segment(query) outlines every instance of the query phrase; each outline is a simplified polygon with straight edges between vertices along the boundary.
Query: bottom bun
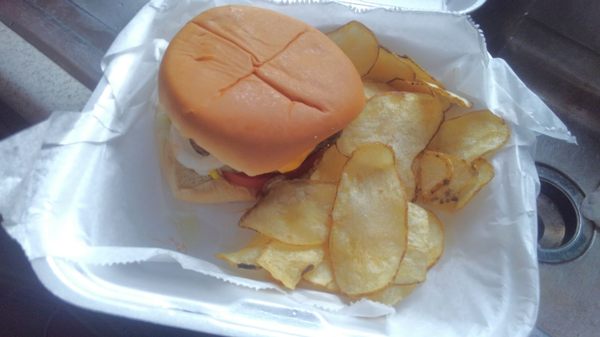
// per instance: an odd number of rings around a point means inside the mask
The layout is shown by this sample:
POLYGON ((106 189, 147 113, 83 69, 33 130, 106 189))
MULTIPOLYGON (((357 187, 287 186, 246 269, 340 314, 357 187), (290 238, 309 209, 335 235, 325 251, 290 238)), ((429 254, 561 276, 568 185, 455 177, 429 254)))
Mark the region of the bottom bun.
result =
POLYGON ((157 142, 161 164, 161 169, 174 196, 179 199, 190 202, 203 203, 220 203, 242 201, 252 201, 256 200, 255 193, 246 188, 233 185, 223 178, 218 179, 214 179, 209 176, 201 176, 191 169, 187 168, 182 165, 175 159, 170 142, 168 142, 170 129, 170 122, 167 116, 159 112, 156 116, 156 128, 157 142))

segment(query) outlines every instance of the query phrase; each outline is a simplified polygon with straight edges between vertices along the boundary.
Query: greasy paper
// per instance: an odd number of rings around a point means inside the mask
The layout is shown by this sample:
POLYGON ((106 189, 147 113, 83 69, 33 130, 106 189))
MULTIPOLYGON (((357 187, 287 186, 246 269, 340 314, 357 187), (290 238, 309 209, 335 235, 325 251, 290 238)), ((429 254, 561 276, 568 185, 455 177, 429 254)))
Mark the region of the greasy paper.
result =
MULTIPOLYGON (((377 9, 360 12, 337 3, 282 5, 259 1, 150 1, 122 32, 108 51, 103 63, 105 77, 85 111, 78 113, 56 113, 32 135, 28 131, 0 144, 0 155, 10 160, 0 168, 0 208, 5 228, 22 246, 30 259, 48 256, 60 257, 78 262, 108 265, 153 260, 170 261, 188 269, 246 287, 250 291, 261 289, 280 289, 282 297, 296 299, 299 307, 336 312, 354 317, 373 317, 388 315, 381 328, 386 334, 395 335, 410 331, 412 336, 526 336, 536 320, 539 290, 536 254, 536 196, 540 186, 532 157, 536 134, 572 141, 572 137, 559 119, 516 76, 503 60, 491 58, 486 49, 484 39, 468 17, 462 15, 377 9), (440 262, 429 272, 427 281, 395 309, 365 300, 352 304, 334 295, 310 290, 285 291, 261 277, 252 279, 240 274, 215 257, 215 253, 239 249, 253 234, 237 226, 238 219, 251 204, 194 205, 174 200, 161 176, 153 127, 157 101, 156 76, 160 59, 170 39, 184 23, 203 10, 227 3, 245 3, 270 8, 298 18, 324 31, 329 31, 351 20, 359 20, 374 31, 382 44, 397 53, 409 55, 453 91, 470 99, 474 104, 473 109, 488 108, 508 121, 512 131, 510 142, 492 158, 497 175, 466 208, 455 214, 440 214, 446 226, 446 249, 440 262), (34 138, 34 149, 23 150, 23 137, 34 138)), ((459 114, 464 111, 456 108, 450 114, 459 114)))

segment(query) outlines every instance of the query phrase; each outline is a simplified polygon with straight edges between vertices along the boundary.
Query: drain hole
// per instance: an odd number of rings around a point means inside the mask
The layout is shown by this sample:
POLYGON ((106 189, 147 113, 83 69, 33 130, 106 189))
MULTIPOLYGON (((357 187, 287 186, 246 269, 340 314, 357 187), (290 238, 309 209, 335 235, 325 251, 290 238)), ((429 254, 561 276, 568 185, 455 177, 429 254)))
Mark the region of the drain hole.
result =
POLYGON ((577 185, 562 173, 548 166, 537 163, 537 167, 540 178, 541 188, 537 201, 538 215, 538 258, 540 262, 551 263, 560 263, 570 261, 582 255, 590 245, 594 234, 594 228, 591 222, 581 216, 579 206, 583 199, 583 194, 577 185))
MULTIPOLYGON (((542 219, 539 215, 539 213, 537 218, 538 222, 538 235, 537 240, 538 238, 538 243, 544 235, 545 230, 543 221, 542 219)), ((539 208, 539 206, 537 207, 539 208)), ((538 213, 539 211, 538 209, 538 213)))
POLYGON ((538 215, 538 227, 539 231, 538 238, 538 242, 540 247, 548 249, 562 247, 572 239, 576 231, 577 225, 577 217, 575 207, 570 200, 564 193, 547 181, 541 180, 541 193, 537 199, 538 215))

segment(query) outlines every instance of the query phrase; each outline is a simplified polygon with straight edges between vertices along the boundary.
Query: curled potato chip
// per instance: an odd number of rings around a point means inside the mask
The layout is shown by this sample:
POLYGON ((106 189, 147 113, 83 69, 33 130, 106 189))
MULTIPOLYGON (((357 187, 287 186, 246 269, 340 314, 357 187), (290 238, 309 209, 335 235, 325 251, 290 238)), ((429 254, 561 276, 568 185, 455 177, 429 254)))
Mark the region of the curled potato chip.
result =
POLYGON ((325 254, 321 263, 311 270, 303 274, 302 278, 312 284, 326 289, 332 291, 337 291, 339 290, 335 281, 333 277, 333 273, 329 256, 325 254))
POLYGON ((226 261, 233 266, 243 269, 248 269, 252 270, 261 268, 260 267, 257 262, 258 257, 261 255, 264 249, 271 240, 270 238, 260 234, 257 234, 247 246, 235 252, 225 253, 221 253, 216 256, 226 261))
POLYGON ((427 146, 443 119, 443 112, 439 101, 430 95, 404 92, 393 92, 375 96, 370 99, 358 117, 345 128, 337 142, 338 149, 345 155, 349 155, 360 145, 369 143, 378 142, 388 145, 393 148, 396 158, 396 168, 409 199, 413 198, 416 184, 412 168, 413 159, 427 146))
POLYGON ((349 158, 340 153, 335 144, 326 149, 324 153, 310 177, 309 179, 324 182, 337 183, 340 178, 342 170, 348 159, 349 158))
POLYGON ((462 107, 469 108, 472 106, 471 102, 465 98, 442 87, 436 84, 432 83, 425 83, 431 87, 434 94, 438 96, 442 99, 450 103, 452 103, 462 107))
POLYGON ((429 221, 427 211, 417 205, 412 203, 408 203, 408 242, 406 250, 395 277, 393 283, 403 285, 423 282, 426 278, 427 266, 427 255, 429 251, 429 221))
POLYGON ((339 46, 341 50, 345 53, 352 62, 361 76, 366 75, 377 60, 379 49, 378 41, 373 32, 361 23, 356 21, 352 21, 327 34, 330 39, 339 46))
POLYGON ((466 187, 462 190, 458 200, 456 204, 456 209, 460 209, 466 205, 480 190, 492 180, 495 175, 494 168, 486 159, 482 158, 477 158, 472 164, 475 174, 475 176, 466 187))
POLYGON ((450 210, 455 208, 461 194, 461 191, 471 183, 475 176, 475 173, 473 169, 466 161, 454 156, 448 155, 444 155, 449 159, 452 165, 452 178, 446 183, 432 193, 426 195, 422 194, 419 196, 419 200, 429 204, 450 210))
POLYGON ((371 300, 392 306, 400 302, 414 291, 419 284, 403 285, 398 285, 392 284, 379 291, 369 294, 366 297, 371 300))
POLYGON ((440 102, 444 111, 448 109, 452 103, 464 107, 471 107, 471 103, 466 99, 458 95, 431 83, 424 82, 420 80, 406 80, 396 78, 387 83, 397 90, 402 91, 423 93, 436 97, 440 102))
POLYGON ((324 254, 322 246, 306 246, 292 245, 276 241, 271 241, 264 249, 262 253, 256 261, 259 265, 270 273, 272 277, 279 281, 288 288, 294 289, 300 280, 302 275, 321 263, 324 254))
POLYGON ((433 96, 434 92, 430 86, 423 82, 415 80, 408 80, 396 78, 388 82, 390 86, 399 91, 403 91, 410 92, 427 94, 433 96))
POLYGON ((393 280, 406 247, 407 235, 407 201, 400 181, 395 170, 393 150, 381 143, 363 144, 355 150, 344 168, 336 196, 332 213, 332 224, 329 243, 330 256, 336 282, 341 292, 350 295, 357 295, 369 293, 382 289, 393 280))
POLYGON ((444 226, 440 219, 431 211, 427 211, 428 215, 429 229, 428 239, 429 247, 427 257, 427 265, 429 269, 438 261, 441 256, 444 249, 444 226))
POLYGON ((444 89, 444 85, 436 79, 426 71, 417 63, 408 56, 400 56, 399 59, 409 67, 410 67, 415 74, 414 80, 427 83, 433 84, 443 89, 444 89))
POLYGON ((413 60, 407 56, 398 57, 397 55, 396 59, 403 63, 414 72, 415 76, 412 78, 406 78, 402 76, 392 77, 387 82, 391 85, 399 90, 403 91, 427 93, 438 96, 441 101, 445 102, 445 106, 444 110, 446 110, 450 103, 456 104, 460 106, 469 108, 471 105, 470 101, 446 89, 443 84, 432 76, 413 60))
POLYGON ((314 245, 324 243, 327 239, 329 228, 329 216, 337 188, 334 184, 305 180, 282 180, 271 185, 266 195, 240 219, 240 227, 253 229, 269 237, 286 243, 300 245, 314 245))
POLYGON ((398 56, 392 52, 382 47, 379 47, 379 52, 376 60, 372 67, 364 78, 370 80, 380 82, 387 82, 393 79, 397 78, 411 81, 415 79, 415 73, 411 67, 398 56))
POLYGON ((378 94, 379 94, 392 91, 397 91, 393 87, 385 83, 376 82, 368 81, 363 81, 363 86, 365 98, 368 99, 378 94))
POLYGON ((417 158, 414 163, 416 175, 417 189, 417 194, 422 198, 431 198, 434 192, 443 186, 449 184, 450 181, 453 175, 453 166, 451 160, 448 155, 439 152, 424 150, 417 158))
POLYGON ((485 185, 494 177, 494 169, 488 161, 482 158, 476 159, 471 165, 466 161, 455 156, 448 156, 451 160, 453 168, 453 175, 448 184, 441 187, 428 197, 421 196, 420 200, 427 204, 451 211, 460 209, 466 205, 476 194, 485 185))
POLYGON ((464 115, 444 121, 439 130, 428 146, 428 149, 454 155, 469 162, 496 150, 504 145, 510 136, 510 131, 503 119, 494 115, 488 110, 482 110, 468 113, 464 115))

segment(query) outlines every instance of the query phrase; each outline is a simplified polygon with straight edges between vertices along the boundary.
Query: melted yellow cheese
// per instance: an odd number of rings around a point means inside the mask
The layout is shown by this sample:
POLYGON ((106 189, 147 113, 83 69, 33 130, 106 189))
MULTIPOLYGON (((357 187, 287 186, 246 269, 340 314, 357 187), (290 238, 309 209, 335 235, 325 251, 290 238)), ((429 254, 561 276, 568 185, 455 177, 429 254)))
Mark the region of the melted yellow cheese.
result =
POLYGON ((300 166, 311 152, 312 152, 312 149, 306 151, 302 153, 302 155, 278 169, 279 172, 284 173, 290 172, 294 170, 300 166))

